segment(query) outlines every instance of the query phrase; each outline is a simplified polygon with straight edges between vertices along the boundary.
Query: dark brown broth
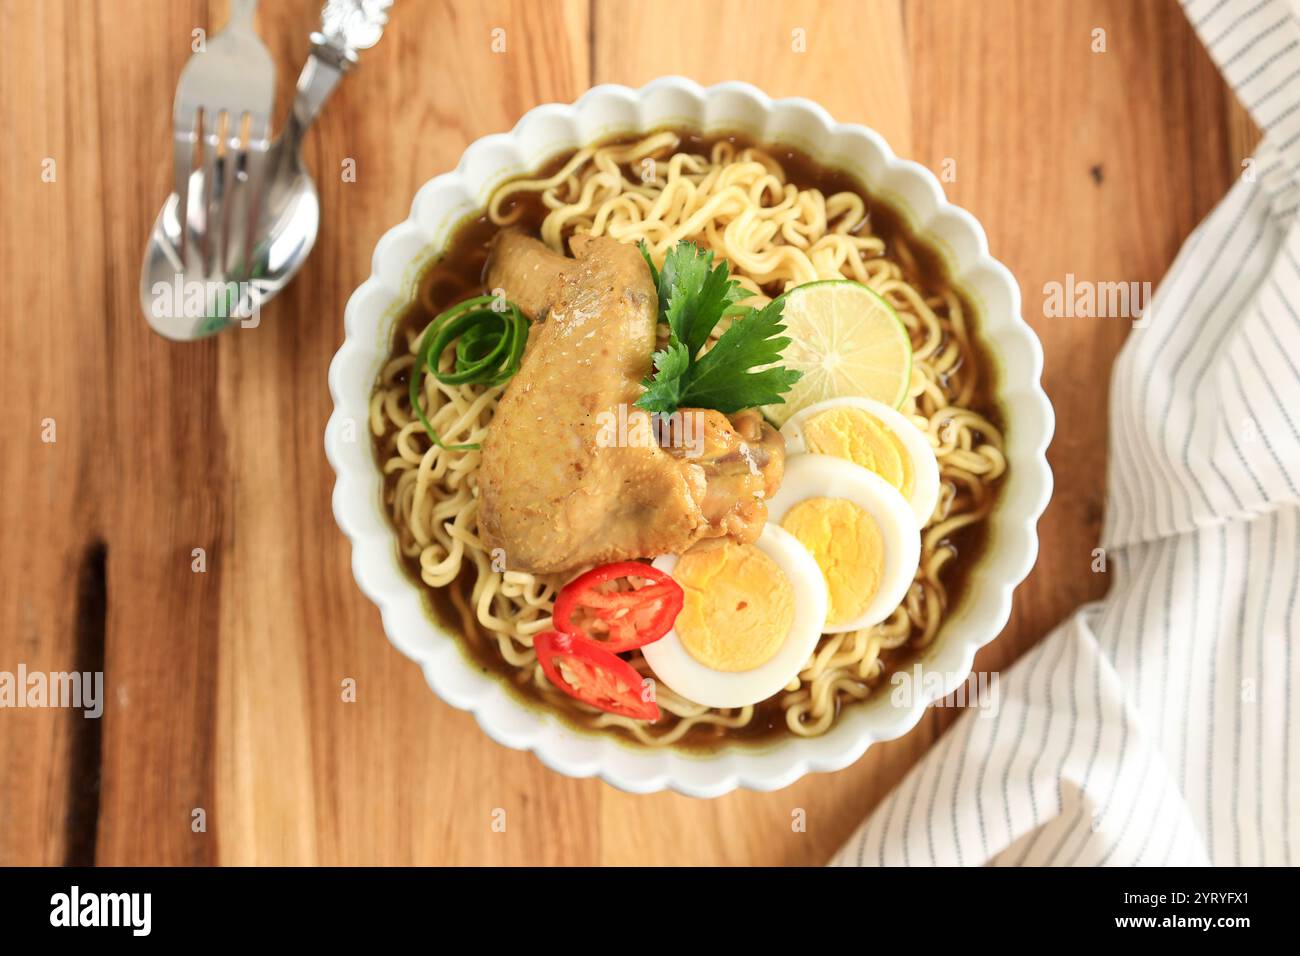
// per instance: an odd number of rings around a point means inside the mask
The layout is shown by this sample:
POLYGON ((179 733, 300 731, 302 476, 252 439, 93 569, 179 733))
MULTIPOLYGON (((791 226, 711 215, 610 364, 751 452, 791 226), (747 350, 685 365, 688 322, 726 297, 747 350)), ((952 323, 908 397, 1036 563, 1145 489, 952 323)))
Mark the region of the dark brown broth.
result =
MULTIPOLYGON (((963 291, 950 283, 942 255, 912 233, 903 214, 871 196, 852 174, 822 165, 797 149, 785 146, 765 148, 782 165, 788 181, 800 188, 816 188, 826 195, 846 191, 856 192, 867 202, 869 230, 886 241, 886 256, 895 257, 899 242, 904 242, 915 264, 907 278, 929 295, 949 287, 959 297, 972 331, 973 357, 980 374, 971 407, 1001 430, 1004 418, 995 399, 996 368, 978 338, 978 314, 963 291)), ((443 255, 425 268, 417 283, 418 297, 398 316, 391 353, 405 350, 408 336, 419 332, 440 312, 461 300, 487 292, 483 280, 490 242, 499 230, 483 213, 458 225, 443 255)), ((501 657, 495 638, 482 630, 467 603, 473 575, 470 564, 457 582, 447 588, 430 588, 420 580, 418 560, 404 557, 405 568, 429 599, 429 607, 442 626, 463 636, 463 647, 483 672, 497 675, 530 703, 556 710, 571 724, 590 733, 589 715, 561 693, 541 695, 529 680, 530 674, 511 666, 501 657)), ((691 750, 710 750, 732 742, 756 745, 788 732, 779 695, 756 705, 753 720, 739 729, 696 725, 676 747, 691 750)), ((967 593, 988 537, 987 521, 961 528, 946 541, 959 556, 945 567, 943 576, 949 599, 945 615, 951 615, 967 593)), ((519 211, 514 227, 536 235, 548 211, 536 192, 514 195, 502 208, 507 217, 519 211)), ((713 144, 725 139, 741 149, 754 143, 740 135, 704 135, 676 130, 682 142, 677 150, 708 155, 713 144)), ((920 655, 914 647, 908 646, 880 652, 884 670, 877 692, 887 692, 889 675, 909 667, 920 655)), ((567 152, 540 167, 532 176, 548 176, 559 170, 573 153, 567 152)), ((391 440, 374 443, 377 460, 382 461, 392 454, 391 440)), ((390 492, 395 476, 385 478, 385 495, 390 492)))

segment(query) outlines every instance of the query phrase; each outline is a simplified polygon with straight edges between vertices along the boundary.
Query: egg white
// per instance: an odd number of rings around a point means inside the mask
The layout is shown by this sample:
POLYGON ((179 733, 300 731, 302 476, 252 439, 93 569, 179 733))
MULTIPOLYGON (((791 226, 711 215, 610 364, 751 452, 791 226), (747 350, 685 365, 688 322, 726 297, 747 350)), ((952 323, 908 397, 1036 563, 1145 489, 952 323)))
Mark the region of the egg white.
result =
POLYGON ((882 537, 884 559, 880 582, 873 600, 858 618, 832 626, 824 622, 820 630, 826 633, 850 632, 879 623, 888 618, 904 599, 915 575, 920 555, 920 532, 908 502, 894 486, 870 470, 835 456, 806 453, 787 458, 781 489, 768 502, 768 527, 779 525, 790 510, 803 501, 816 498, 846 499, 858 505, 876 521, 882 537))
MULTIPOLYGON (((779 692, 799 671, 811 657, 820 638, 827 612, 828 594, 824 578, 813 556, 789 533, 769 522, 754 545, 776 563, 786 576, 794 594, 794 614, 790 632, 774 656, 760 666, 747 671, 729 672, 715 670, 697 661, 682 644, 675 628, 662 638, 641 648, 641 652, 658 680, 682 697, 704 706, 716 708, 742 707, 762 701, 779 692)), ((657 557, 653 566, 671 575, 678 562, 678 555, 657 557)))
POLYGON ((840 407, 858 408, 876 418, 898 437, 911 461, 913 488, 908 500, 918 528, 923 528, 933 515, 939 496, 940 478, 937 460, 928 436, 915 426, 909 419, 894 408, 869 398, 848 396, 826 400, 810 406, 793 415, 780 430, 786 444, 787 455, 805 454, 808 450, 803 428, 806 422, 819 414, 840 407))

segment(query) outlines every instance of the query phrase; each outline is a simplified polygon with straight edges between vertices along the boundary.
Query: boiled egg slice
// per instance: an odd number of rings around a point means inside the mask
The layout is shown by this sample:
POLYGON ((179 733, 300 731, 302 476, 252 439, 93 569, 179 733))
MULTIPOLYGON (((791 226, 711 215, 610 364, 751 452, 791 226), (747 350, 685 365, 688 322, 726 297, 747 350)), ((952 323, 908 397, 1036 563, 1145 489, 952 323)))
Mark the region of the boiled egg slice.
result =
POLYGON ((819 641, 827 612, 828 594, 823 575, 812 555, 789 534, 770 522, 753 544, 741 544, 726 538, 703 542, 679 556, 661 556, 652 564, 672 576, 684 589, 684 603, 672 630, 661 639, 640 649, 657 679, 682 697, 707 707, 736 708, 756 703, 777 694, 810 659, 819 641))
POLYGON ((768 501, 768 521, 793 535, 813 556, 824 577, 829 599, 826 619, 821 629, 827 633, 849 632, 873 625, 887 619, 905 598, 919 564, 920 534, 912 509, 899 491, 880 475, 838 457, 822 454, 801 454, 787 460, 781 489, 768 501))
POLYGON ((928 437, 900 412, 878 401, 861 397, 840 397, 815 404, 793 415, 780 430, 786 442, 787 454, 792 456, 806 452, 829 455, 850 461, 878 475, 894 487, 909 503, 918 527, 924 527, 932 516, 939 496, 940 480, 937 459, 928 437))

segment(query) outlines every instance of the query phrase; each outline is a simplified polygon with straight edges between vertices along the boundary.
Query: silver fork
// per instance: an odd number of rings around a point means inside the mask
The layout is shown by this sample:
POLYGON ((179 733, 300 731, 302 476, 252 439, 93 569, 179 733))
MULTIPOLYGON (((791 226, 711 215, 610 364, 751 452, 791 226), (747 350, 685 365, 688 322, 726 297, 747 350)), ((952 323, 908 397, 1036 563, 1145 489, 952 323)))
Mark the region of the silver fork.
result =
POLYGON ((183 69, 176 92, 173 109, 173 183, 185 271, 205 276, 239 273, 250 247, 262 171, 269 142, 270 117, 273 108, 275 68, 269 53, 252 28, 257 0, 230 0, 230 20, 225 29, 205 42, 207 48, 194 54, 183 69), (200 168, 195 172, 195 153, 201 142, 200 168), (236 179, 246 180, 244 189, 235 191, 236 179), (192 195, 194 185, 199 187, 198 195, 192 195), (242 193, 242 202, 232 201, 242 193))

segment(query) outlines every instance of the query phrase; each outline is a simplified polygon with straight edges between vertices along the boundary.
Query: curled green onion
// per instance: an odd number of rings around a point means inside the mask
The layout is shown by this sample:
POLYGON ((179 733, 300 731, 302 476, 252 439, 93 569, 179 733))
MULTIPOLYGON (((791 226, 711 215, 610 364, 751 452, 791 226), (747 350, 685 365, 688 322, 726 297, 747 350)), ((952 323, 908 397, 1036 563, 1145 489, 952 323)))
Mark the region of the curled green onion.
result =
POLYGON ((445 385, 481 384, 491 387, 505 383, 518 371, 528 334, 528 323, 516 304, 484 294, 461 302, 438 315, 423 333, 409 381, 410 403, 434 444, 449 450, 472 450, 480 448, 478 444, 445 445, 431 424, 420 403, 419 398, 424 375, 429 374, 445 385), (444 353, 454 342, 454 358, 452 370, 440 371, 438 365, 444 353))

